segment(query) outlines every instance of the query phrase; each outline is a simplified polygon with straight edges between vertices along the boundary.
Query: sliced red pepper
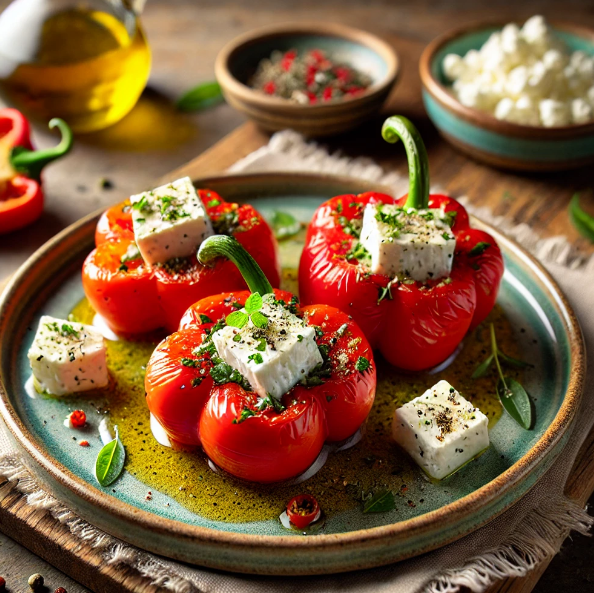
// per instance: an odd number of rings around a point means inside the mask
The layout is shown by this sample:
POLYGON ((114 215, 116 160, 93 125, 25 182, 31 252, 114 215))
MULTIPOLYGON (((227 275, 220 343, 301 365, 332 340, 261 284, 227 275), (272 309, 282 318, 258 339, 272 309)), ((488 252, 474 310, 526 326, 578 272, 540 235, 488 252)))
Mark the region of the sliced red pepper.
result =
POLYGON ((410 190, 408 195, 398 199, 379 193, 339 196, 328 201, 318 208, 309 227, 304 250, 300 261, 299 280, 301 300, 305 303, 324 302, 348 312, 363 329, 373 348, 378 349, 391 364, 404 369, 419 370, 430 368, 442 362, 455 351, 469 329, 479 324, 491 310, 494 305, 503 271, 503 259, 496 241, 487 233, 470 227, 467 213, 463 206, 451 197, 435 194, 429 195, 429 174, 426 151, 418 132, 406 118, 395 116, 384 123, 383 136, 391 142, 403 138, 409 161, 410 190), (353 249, 356 245, 365 205, 378 203, 391 204, 417 209, 442 207, 453 216, 451 229, 456 239, 456 249, 450 277, 421 282, 409 280, 395 281, 386 275, 366 273, 356 258, 353 249))
MULTIPOLYGON (((95 235, 97 247, 87 259, 83 267, 83 284, 86 294, 96 311, 102 315, 110 327, 117 333, 129 334, 142 333, 164 326, 168 331, 175 331, 184 312, 193 303, 210 295, 246 288, 243 277, 231 262, 220 260, 213 266, 204 266, 198 262, 195 255, 174 260, 166 264, 152 267, 144 265, 139 253, 136 262, 119 262, 113 257, 104 257, 106 253, 122 257, 134 242, 132 216, 128 200, 107 210, 99 219, 95 235), (131 297, 129 290, 132 284, 125 282, 125 274, 131 274, 136 282, 135 291, 131 297), (104 245, 111 243, 121 246, 110 250, 104 245), (138 300, 147 302, 146 306, 139 306, 138 300), (121 241, 127 241, 124 251, 121 241), (143 283, 139 285, 140 270, 143 283), (109 299, 105 299, 105 293, 109 293, 109 299)), ((217 193, 210 190, 197 190, 217 232, 234 236, 255 258, 273 285, 280 284, 280 266, 276 241, 270 227, 259 213, 250 205, 225 202, 217 193)))
POLYGON ((318 456, 325 441, 346 439, 356 432, 365 420, 373 404, 376 384, 376 370, 370 346, 362 332, 346 314, 325 305, 314 305, 301 309, 291 293, 273 289, 251 256, 231 237, 214 236, 204 242, 199 253, 200 260, 208 262, 221 256, 228 257, 240 268, 251 291, 266 294, 273 292, 276 299, 291 305, 307 324, 317 327, 318 345, 323 348, 328 360, 327 375, 311 384, 297 384, 282 397, 283 410, 263 400, 236 382, 214 385, 210 372, 214 365, 208 352, 199 353, 202 336, 213 330, 213 325, 243 306, 250 295, 250 291, 227 293, 202 299, 187 310, 180 323, 180 330, 165 340, 157 347, 148 364, 145 384, 148 407, 171 439, 177 442, 196 445, 200 442, 208 456, 219 466, 233 475, 250 481, 273 482, 288 479, 305 471, 318 456))
POLYGON ((66 154, 72 147, 72 133, 64 121, 57 118, 51 120, 49 124, 50 129, 58 127, 62 134, 62 141, 56 146, 49 149, 34 151, 31 144, 29 123, 23 115, 14 108, 0 109, 0 234, 7 233, 29 225, 39 217, 43 210, 43 194, 40 182, 40 174, 43 167, 52 161, 66 154))
POLYGON ((321 510, 318 502, 316 498, 309 494, 301 494, 292 498, 287 505, 286 509, 287 515, 292 525, 299 529, 305 529, 313 522, 319 519, 321 515, 321 510))

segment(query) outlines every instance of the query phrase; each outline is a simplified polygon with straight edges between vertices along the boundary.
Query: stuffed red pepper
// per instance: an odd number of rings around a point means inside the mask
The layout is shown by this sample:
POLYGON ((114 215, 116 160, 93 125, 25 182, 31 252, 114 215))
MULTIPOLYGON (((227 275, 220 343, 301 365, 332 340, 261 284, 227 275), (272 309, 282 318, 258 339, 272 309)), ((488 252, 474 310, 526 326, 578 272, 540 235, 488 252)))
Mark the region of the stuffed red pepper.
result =
POLYGON ((51 162, 67 154, 73 145, 72 132, 63 120, 56 118, 49 122, 49 129, 58 127, 62 135, 61 141, 57 146, 42 150, 34 150, 31 143, 29 122, 20 112, 12 108, 0 109, 0 234, 17 230, 34 222, 42 213, 44 200, 40 177, 42 169, 51 162))
POLYGON ((335 197, 318 208, 309 227, 299 271, 300 296, 303 303, 323 302, 345 311, 362 327, 373 348, 379 350, 389 363, 404 369, 419 370, 430 368, 446 360, 458 347, 468 330, 479 324, 494 306, 504 268, 501 252, 494 238, 484 231, 470 227, 466 210, 459 202, 447 196, 429 193, 429 172, 427 154, 421 137, 410 121, 403 117, 395 116, 385 121, 382 132, 384 139, 392 143, 402 138, 408 158, 410 182, 409 194, 399 199, 375 192, 335 197))
POLYGON ((245 282, 235 266, 228 261, 220 260, 213 266, 204 266, 196 259, 196 250, 203 239, 215 233, 233 236, 253 255, 272 284, 278 286, 280 279, 280 266, 273 232, 261 215, 250 205, 225 202, 218 194, 209 190, 195 190, 189 178, 185 178, 139 195, 106 211, 99 220, 95 236, 96 247, 87 258, 83 267, 83 284, 86 295, 93 307, 116 333, 127 335, 145 333, 163 327, 171 331, 177 329, 181 316, 191 304, 209 295, 246 288, 245 282))
POLYGON ((199 260, 205 264, 219 265, 221 255, 231 259, 241 271, 250 290, 211 296, 192 305, 183 316, 179 330, 161 342, 148 363, 145 384, 147 406, 175 446, 201 446, 214 463, 234 476, 256 482, 274 482, 300 475, 315 461, 326 441, 343 441, 356 433, 366 419, 375 398, 376 371, 371 349, 362 331, 347 314, 326 305, 300 306, 296 297, 286 291, 274 290, 254 260, 233 237, 215 236, 206 240, 199 250, 199 260))

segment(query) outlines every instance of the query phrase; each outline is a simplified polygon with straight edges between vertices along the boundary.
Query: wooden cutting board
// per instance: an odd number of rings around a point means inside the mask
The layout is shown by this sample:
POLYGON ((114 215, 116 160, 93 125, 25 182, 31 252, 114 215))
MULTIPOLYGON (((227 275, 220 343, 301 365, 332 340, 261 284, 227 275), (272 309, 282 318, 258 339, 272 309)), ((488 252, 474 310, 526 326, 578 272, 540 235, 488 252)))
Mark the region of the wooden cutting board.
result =
MULTIPOLYGON (((510 223, 526 223, 543 236, 566 235, 580 254, 594 253, 594 247, 578 235, 567 217, 567 205, 574 192, 588 188, 592 182, 590 170, 567 173, 531 175, 510 173, 494 170, 468 159, 455 151, 439 137, 425 115, 421 102, 420 85, 416 66, 422 47, 418 42, 393 37, 389 39, 399 53, 404 67, 402 76, 383 113, 376 120, 349 134, 324 141, 331 149, 341 150, 349 156, 370 156, 387 169, 395 169, 405 174, 405 162, 401 146, 386 145, 379 137, 384 115, 402 114, 411 118, 419 127, 426 142, 431 165, 432 181, 455 195, 467 195, 475 205, 488 206, 495 215, 504 215, 510 223)), ((131 569, 106 565, 100 553, 72 537, 68 529, 49 515, 32 510, 10 482, 0 482, 0 530, 96 593, 146 593, 158 591, 158 587, 148 584, 131 569)), ((269 137, 251 123, 246 123, 200 156, 165 177, 167 181, 186 174, 194 178, 222 172, 235 162, 268 142, 269 137)), ((594 490, 594 430, 581 449, 567 483, 566 494, 583 506, 594 490)), ((490 593, 527 593, 533 590, 548 563, 544 563, 526 577, 506 580, 491 587, 490 593)), ((584 206, 594 208, 594 199, 584 195, 584 206)))

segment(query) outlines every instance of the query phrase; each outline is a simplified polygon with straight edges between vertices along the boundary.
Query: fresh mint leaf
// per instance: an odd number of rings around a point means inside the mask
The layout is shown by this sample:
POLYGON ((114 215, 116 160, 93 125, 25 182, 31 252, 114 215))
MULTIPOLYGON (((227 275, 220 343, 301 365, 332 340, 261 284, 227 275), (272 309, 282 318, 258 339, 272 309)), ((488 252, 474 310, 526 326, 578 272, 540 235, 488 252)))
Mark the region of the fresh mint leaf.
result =
POLYGON ((245 309, 246 313, 250 315, 255 312, 260 311, 263 305, 263 300, 261 295, 257 292, 251 294, 246 301, 245 305, 245 309))
POLYGON ((234 311, 227 316, 225 321, 228 326, 235 327, 239 329, 243 328, 248 322, 249 316, 245 312, 241 311, 234 311))

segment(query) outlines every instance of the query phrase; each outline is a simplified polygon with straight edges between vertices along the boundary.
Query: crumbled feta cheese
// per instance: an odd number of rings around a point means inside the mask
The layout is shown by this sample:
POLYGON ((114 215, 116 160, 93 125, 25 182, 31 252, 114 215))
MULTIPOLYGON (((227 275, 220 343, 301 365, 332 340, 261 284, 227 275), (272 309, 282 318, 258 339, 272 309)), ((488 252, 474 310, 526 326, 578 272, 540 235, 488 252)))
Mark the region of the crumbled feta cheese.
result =
POLYGON ((36 390, 56 395, 61 395, 105 387, 108 383, 108 374, 106 362, 106 349, 103 336, 93 327, 48 316, 42 316, 33 342, 28 352, 28 356, 33 374, 36 390))
POLYGON ((570 52, 541 16, 533 16, 520 29, 514 24, 508 24, 503 29, 492 34, 479 51, 471 50, 464 56, 453 54, 445 55, 443 62, 444 75, 452 82, 452 91, 463 105, 492 113, 498 119, 525 125, 552 127, 583 123, 594 120, 594 111, 585 109, 583 101, 594 107, 591 88, 594 84, 594 57, 582 51, 570 52))
POLYGON ((372 273, 384 274, 393 277, 406 277, 421 281, 446 277, 451 272, 454 251, 456 242, 444 211, 440 209, 408 210, 392 205, 376 205, 370 204, 365 207, 360 238, 360 242, 367 250, 371 257, 370 269, 372 273))
POLYGON ((442 479, 449 475, 489 446, 488 423, 487 417, 459 394, 447 381, 442 380, 423 394, 396 410, 392 426, 393 437, 411 456, 425 472, 435 479, 442 479))
POLYGON ((138 248, 145 262, 152 265, 165 262, 173 258, 190 256, 205 239, 213 234, 211 221, 189 177, 185 177, 171 183, 131 197, 134 233, 138 248))
POLYGON ((263 304, 260 312, 269 319, 265 328, 258 328, 251 319, 241 329, 227 325, 214 333, 212 338, 220 358, 243 375, 248 381, 254 391, 264 398, 269 394, 278 400, 318 365, 324 363, 315 340, 315 329, 275 301, 274 295, 269 294, 263 297, 263 304))

